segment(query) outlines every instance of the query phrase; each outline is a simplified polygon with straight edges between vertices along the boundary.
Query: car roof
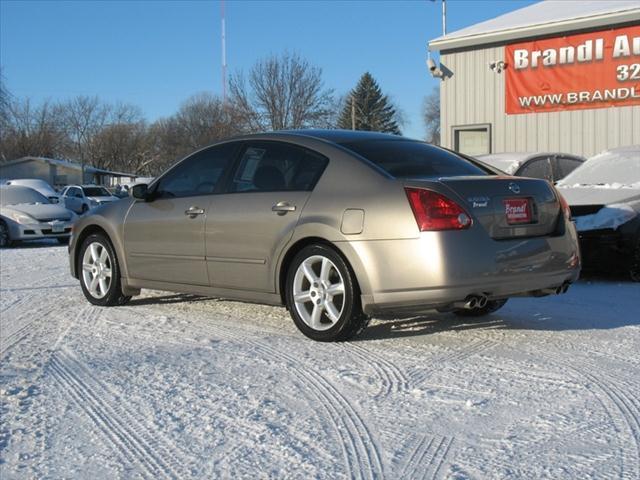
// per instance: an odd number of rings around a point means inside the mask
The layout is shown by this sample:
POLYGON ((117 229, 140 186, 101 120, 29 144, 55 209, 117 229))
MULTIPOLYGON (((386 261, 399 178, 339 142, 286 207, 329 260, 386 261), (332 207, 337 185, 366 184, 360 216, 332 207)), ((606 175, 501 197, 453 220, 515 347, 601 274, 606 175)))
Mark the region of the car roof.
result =
POLYGON ((233 139, 236 140, 248 140, 254 138, 266 139, 271 138, 275 140, 293 136, 298 137, 314 138, 337 144, 341 144, 369 140, 389 140, 420 141, 414 139, 392 134, 377 132, 354 130, 328 129, 300 129, 296 130, 284 130, 254 134, 240 136, 233 139))

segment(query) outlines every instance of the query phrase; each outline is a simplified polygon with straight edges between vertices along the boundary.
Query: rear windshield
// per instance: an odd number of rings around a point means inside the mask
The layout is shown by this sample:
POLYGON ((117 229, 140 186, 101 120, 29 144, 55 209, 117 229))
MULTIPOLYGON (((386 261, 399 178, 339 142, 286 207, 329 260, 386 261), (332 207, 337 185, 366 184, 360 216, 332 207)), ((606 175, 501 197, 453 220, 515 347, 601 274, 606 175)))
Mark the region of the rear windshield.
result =
POLYGON ((453 153, 422 142, 406 140, 369 140, 341 144, 346 148, 358 154, 381 168, 395 178, 410 179, 415 179, 452 176, 481 175, 486 175, 490 172, 453 153))

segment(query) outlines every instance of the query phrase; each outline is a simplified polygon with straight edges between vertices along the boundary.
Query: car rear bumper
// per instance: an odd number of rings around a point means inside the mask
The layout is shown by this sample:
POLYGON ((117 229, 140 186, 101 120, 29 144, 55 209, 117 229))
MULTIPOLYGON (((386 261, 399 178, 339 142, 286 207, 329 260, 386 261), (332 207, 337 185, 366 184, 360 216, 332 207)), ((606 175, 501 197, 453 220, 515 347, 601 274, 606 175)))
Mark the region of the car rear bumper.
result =
POLYGON ((467 236, 462 232, 437 232, 423 233, 418 239, 359 242, 349 242, 359 261, 360 273, 356 267, 356 276, 365 275, 369 291, 362 291, 363 310, 370 314, 394 310, 418 310, 449 305, 463 300, 470 295, 484 295, 490 299, 529 295, 542 295, 541 289, 553 288, 576 281, 580 272, 580 256, 575 230, 571 224, 564 235, 514 239, 497 241, 492 239, 467 236))

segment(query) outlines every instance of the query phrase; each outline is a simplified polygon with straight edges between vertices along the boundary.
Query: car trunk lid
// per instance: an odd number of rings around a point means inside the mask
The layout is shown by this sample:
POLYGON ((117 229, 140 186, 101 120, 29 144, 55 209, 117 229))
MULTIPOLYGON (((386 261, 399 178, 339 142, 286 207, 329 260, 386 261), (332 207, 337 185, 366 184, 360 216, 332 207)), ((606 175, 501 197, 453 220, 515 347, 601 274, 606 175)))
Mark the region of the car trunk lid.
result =
MULTIPOLYGON (((439 178, 438 182, 456 195, 451 197, 468 211, 472 218, 484 228, 492 238, 499 239, 548 235, 554 231, 561 211, 559 202, 551 185, 544 180, 496 176, 457 176, 453 177, 439 178)), ((418 182, 410 182, 412 186, 420 186, 418 182)))

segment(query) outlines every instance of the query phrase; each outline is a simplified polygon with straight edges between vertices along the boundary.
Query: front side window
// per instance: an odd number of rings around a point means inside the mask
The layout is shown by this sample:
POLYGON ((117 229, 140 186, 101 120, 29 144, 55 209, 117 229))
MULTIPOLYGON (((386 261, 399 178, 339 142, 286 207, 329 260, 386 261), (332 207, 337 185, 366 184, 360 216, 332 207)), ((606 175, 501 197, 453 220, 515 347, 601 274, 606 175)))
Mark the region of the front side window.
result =
POLYGON ((155 191, 155 196, 159 198, 172 198, 213 194, 224 172, 233 160, 237 145, 233 143, 227 143, 222 145, 211 147, 196 153, 178 164, 160 179, 155 191))
POLYGON ((230 188, 231 192, 287 191, 307 191, 312 190, 327 164, 328 160, 320 154, 304 148, 280 142, 251 142, 245 147, 230 188))

